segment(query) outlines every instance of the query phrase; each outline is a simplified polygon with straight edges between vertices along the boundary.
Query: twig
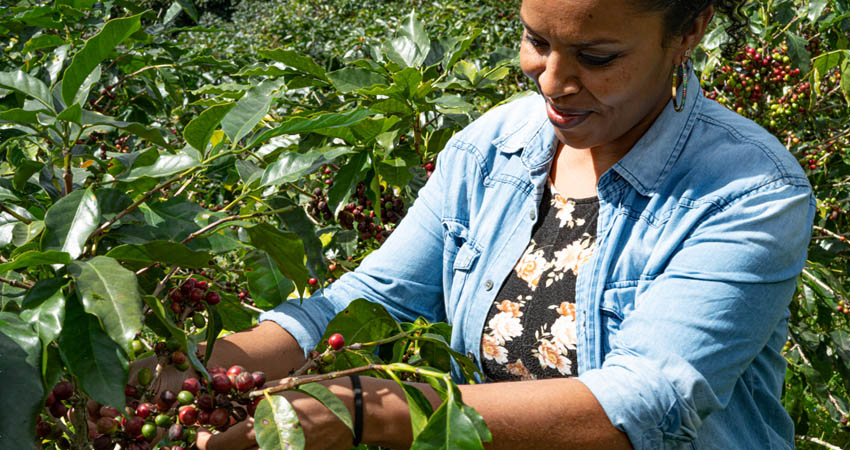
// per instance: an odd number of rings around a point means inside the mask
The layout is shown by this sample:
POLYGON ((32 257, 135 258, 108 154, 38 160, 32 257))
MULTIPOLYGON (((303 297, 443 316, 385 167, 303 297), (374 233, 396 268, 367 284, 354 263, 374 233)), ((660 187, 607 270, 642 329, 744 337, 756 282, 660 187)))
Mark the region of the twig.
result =
POLYGON ((99 227, 88 236, 87 240, 90 240, 103 232, 117 221, 137 208, 143 203, 150 199, 153 195, 168 185, 184 176, 187 172, 183 172, 157 185, 149 191, 141 198, 120 212, 114 217, 99 227))
POLYGON ((20 221, 28 225, 32 223, 32 221, 21 215, 17 213, 3 204, 4 203, 0 202, 0 210, 1 210, 9 214, 20 221))
MULTIPOLYGON (((806 357, 803 351, 802 347, 796 340, 793 335, 794 334, 789 334, 790 340, 794 343, 794 347, 791 349, 796 349, 799 353, 801 358, 806 365, 812 367, 810 360, 806 357)), ((837 400, 827 389, 826 391, 827 397, 836 409, 842 416, 846 416, 847 412, 843 411, 839 405, 837 400)))
POLYGON ((6 283, 18 288, 24 289, 28 289, 32 288, 33 284, 28 284, 24 282, 9 279, 4 277, 0 277, 0 282, 6 283))
POLYGON ((822 446, 834 450, 842 450, 841 447, 834 445, 814 437, 799 435, 794 436, 798 439, 808 441, 822 446))
POLYGON ((71 160, 72 153, 70 149, 66 149, 64 152, 64 173, 63 177, 65 186, 65 196, 69 195, 73 189, 73 175, 71 167, 71 160))

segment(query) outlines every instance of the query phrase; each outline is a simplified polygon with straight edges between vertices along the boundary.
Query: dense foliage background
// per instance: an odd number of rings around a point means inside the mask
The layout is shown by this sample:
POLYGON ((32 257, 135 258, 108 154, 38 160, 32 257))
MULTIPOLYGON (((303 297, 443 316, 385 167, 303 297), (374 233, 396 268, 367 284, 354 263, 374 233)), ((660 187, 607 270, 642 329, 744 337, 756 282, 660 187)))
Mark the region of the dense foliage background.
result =
MULTIPOLYGON (((144 391, 125 398, 128 362, 141 357, 158 355, 165 364, 173 361, 175 350, 188 354, 192 366, 204 370, 195 349, 199 341, 212 344, 219 334, 251 327, 260 311, 272 308, 287 297, 298 298, 352 269, 390 234, 432 170, 434 158, 451 135, 492 106, 524 94, 530 87, 515 59, 521 28, 514 2, 485 1, 426 2, 377 0, 3 1, 0 9, 0 448, 85 447, 98 433, 84 431, 87 398, 123 410, 125 403, 144 400, 144 391), (60 406, 43 407, 60 379, 71 382, 74 394, 60 406), (203 298, 191 300, 187 279, 206 282, 203 298)), ((707 96, 758 122, 776 135, 806 168, 819 203, 808 263, 791 306, 791 333, 785 351, 788 367, 784 401, 796 424, 799 448, 850 448, 850 6, 846 0, 750 2, 743 11, 750 17, 747 47, 725 58, 719 48, 726 38, 718 19, 694 57, 707 96)), ((444 324, 401 324, 360 311, 361 322, 339 325, 348 342, 382 343, 348 351, 322 368, 323 373, 367 364, 394 363, 381 376, 413 377, 399 367, 437 368, 430 380, 439 386, 439 370, 448 371, 450 357, 473 370, 444 344, 449 331, 444 324), (366 323, 392 323, 370 336, 357 335, 366 323)), ((487 438, 473 412, 451 408, 431 416, 442 432, 487 438)), ((423 441, 435 437, 425 410, 418 431, 423 441)), ((147 441, 115 433, 115 440, 143 448, 147 441)), ((453 389, 441 387, 447 402, 463 408, 453 389)), ((480 440, 469 440, 469 448, 478 448, 480 440)))

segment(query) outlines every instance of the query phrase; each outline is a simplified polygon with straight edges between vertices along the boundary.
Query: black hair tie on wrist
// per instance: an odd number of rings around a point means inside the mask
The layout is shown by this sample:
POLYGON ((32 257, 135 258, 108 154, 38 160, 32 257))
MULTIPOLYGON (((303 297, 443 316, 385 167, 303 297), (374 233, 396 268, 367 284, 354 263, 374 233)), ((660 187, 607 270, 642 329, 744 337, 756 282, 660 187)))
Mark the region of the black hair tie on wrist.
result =
POLYGON ((354 435, 353 446, 355 447, 359 445, 362 439, 363 423, 363 405, 362 390, 359 375, 353 374, 348 377, 350 377, 354 394, 354 435))

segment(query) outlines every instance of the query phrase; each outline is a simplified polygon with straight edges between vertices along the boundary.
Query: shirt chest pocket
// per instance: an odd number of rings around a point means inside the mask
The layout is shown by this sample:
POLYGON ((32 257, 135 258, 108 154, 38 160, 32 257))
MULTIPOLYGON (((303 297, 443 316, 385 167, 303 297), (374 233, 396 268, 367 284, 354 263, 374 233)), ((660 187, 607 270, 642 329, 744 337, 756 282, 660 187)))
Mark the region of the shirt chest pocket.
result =
POLYGON ((451 267, 451 271, 445 274, 451 283, 447 290, 450 294, 446 300, 451 304, 455 304, 462 296, 463 291, 469 288, 470 275, 475 268, 481 254, 481 250, 475 242, 470 238, 468 229, 463 225, 456 223, 444 223, 447 230, 446 247, 447 267, 451 267))
POLYGON ((603 361, 606 355, 616 346, 619 332, 622 321, 629 315, 634 308, 635 302, 635 297, 638 290, 636 285, 619 286, 606 289, 603 293, 600 308, 601 334, 602 353, 603 361))

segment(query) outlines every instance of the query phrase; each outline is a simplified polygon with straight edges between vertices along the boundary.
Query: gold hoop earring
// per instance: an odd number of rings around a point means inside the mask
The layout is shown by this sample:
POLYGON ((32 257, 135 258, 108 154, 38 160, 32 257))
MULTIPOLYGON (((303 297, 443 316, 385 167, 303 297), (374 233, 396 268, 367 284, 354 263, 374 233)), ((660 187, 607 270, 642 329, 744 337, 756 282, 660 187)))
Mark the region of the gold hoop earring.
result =
POLYGON ((684 110, 687 96, 687 92, 689 73, 687 65, 691 52, 689 48, 685 53, 685 58, 683 62, 674 69, 672 87, 672 99, 674 108, 676 112, 680 112, 684 110), (682 79, 682 87, 683 85, 681 102, 678 101, 678 86, 680 78, 682 79))

